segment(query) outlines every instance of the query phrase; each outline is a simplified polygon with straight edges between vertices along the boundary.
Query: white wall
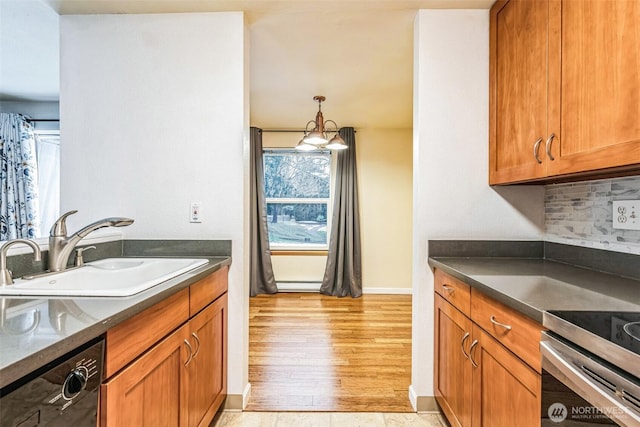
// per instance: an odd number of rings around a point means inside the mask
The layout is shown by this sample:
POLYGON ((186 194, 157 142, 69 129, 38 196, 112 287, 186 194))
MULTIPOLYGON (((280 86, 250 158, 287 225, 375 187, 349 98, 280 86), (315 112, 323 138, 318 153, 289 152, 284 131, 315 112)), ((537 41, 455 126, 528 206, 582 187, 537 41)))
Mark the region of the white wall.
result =
POLYGON ((415 22, 414 103, 414 163, 413 322, 412 377, 411 396, 413 405, 422 410, 432 402, 433 385, 433 276, 427 264, 427 241, 431 239, 502 239, 541 240, 543 232, 543 208, 544 188, 519 186, 493 189, 488 186, 488 59, 489 10, 420 10, 415 22))
POLYGON ((69 230, 106 216, 124 216, 136 219, 132 226, 122 229, 126 238, 173 239, 231 239, 233 247, 233 263, 230 269, 228 394, 242 394, 248 382, 248 294, 245 249, 244 175, 248 122, 247 37, 242 13, 225 13, 61 16, 61 85, 60 106, 62 149, 61 161, 62 179, 61 211, 76 209, 80 212, 69 219, 69 230), (190 201, 202 202, 202 224, 188 223, 190 201))
POLYGON ((362 242, 363 292, 378 292, 383 293, 410 292, 411 286, 412 196, 412 129, 380 129, 365 128, 357 132, 357 159, 360 213, 362 242))

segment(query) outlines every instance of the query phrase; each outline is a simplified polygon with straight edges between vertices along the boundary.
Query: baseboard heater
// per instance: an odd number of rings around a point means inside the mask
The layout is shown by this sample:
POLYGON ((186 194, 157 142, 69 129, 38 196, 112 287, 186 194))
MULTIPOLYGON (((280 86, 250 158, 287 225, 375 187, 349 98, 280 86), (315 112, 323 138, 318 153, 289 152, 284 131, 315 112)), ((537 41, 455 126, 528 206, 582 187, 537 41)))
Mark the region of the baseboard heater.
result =
POLYGON ((281 292, 318 292, 321 286, 321 282, 315 282, 293 281, 278 281, 277 284, 278 290, 281 292))

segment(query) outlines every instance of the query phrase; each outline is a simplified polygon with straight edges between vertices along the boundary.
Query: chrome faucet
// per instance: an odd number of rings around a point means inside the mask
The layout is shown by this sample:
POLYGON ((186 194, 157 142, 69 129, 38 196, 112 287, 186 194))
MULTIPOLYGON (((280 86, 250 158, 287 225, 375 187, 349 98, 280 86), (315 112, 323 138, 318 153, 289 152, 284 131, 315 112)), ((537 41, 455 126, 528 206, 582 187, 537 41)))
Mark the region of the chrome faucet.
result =
POLYGON ((78 210, 73 210, 64 214, 55 222, 50 231, 48 255, 48 269, 52 272, 60 272, 66 269, 69 257, 80 240, 93 231, 105 227, 120 227, 132 224, 134 220, 129 218, 113 217, 102 219, 88 225, 70 236, 67 236, 66 219, 69 215, 75 214, 78 210))
POLYGON ((16 244, 25 244, 29 246, 33 249, 34 253, 34 258, 33 258, 36 262, 41 260, 41 251, 38 245, 34 242, 30 240, 22 239, 14 239, 16 240, 11 240, 3 244, 0 248, 0 287, 2 287, 13 284, 13 281, 11 273, 7 268, 7 262, 6 260, 7 256, 8 248, 16 244))

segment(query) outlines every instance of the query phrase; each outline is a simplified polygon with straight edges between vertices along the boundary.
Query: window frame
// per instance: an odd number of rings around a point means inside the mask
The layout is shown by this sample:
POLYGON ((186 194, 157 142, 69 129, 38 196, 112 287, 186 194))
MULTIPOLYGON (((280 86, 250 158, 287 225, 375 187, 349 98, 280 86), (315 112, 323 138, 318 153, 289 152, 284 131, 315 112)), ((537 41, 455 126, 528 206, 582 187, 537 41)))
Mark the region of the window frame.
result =
MULTIPOLYGON (((326 203, 327 207, 327 239, 326 244, 302 243, 293 244, 283 243, 276 243, 269 241, 269 246, 272 252, 277 255, 279 252, 288 254, 298 252, 308 252, 325 253, 328 251, 331 234, 331 229, 333 202, 335 175, 336 158, 330 150, 325 149, 309 152, 303 152, 290 148, 270 148, 263 148, 263 171, 267 171, 264 167, 264 163, 268 155, 273 154, 283 155, 284 154, 306 155, 313 154, 325 154, 329 155, 329 197, 325 198, 267 198, 265 195, 265 209, 268 203, 313 204, 321 204, 326 203)), ((264 185, 266 186, 266 176, 265 174, 264 185)), ((263 188, 263 190, 266 196, 266 188, 263 188)), ((267 222, 267 228, 269 227, 267 222)))

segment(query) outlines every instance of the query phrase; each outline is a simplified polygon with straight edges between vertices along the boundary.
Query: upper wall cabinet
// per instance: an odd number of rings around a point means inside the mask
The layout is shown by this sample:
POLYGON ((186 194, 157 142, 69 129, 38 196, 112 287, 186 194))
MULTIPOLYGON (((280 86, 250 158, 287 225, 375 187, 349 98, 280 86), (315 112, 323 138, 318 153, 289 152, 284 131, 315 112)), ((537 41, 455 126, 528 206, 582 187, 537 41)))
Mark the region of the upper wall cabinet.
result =
POLYGON ((540 178, 546 176, 546 168, 541 158, 542 153, 540 149, 547 134, 548 84, 548 2, 540 0, 512 0, 498 2, 492 7, 490 41, 491 46, 490 69, 491 89, 490 104, 491 117, 490 130, 490 183, 493 184, 540 178))
POLYGON ((640 2, 633 0, 498 0, 491 9, 490 54, 490 184, 562 180, 595 175, 640 173, 640 2))

